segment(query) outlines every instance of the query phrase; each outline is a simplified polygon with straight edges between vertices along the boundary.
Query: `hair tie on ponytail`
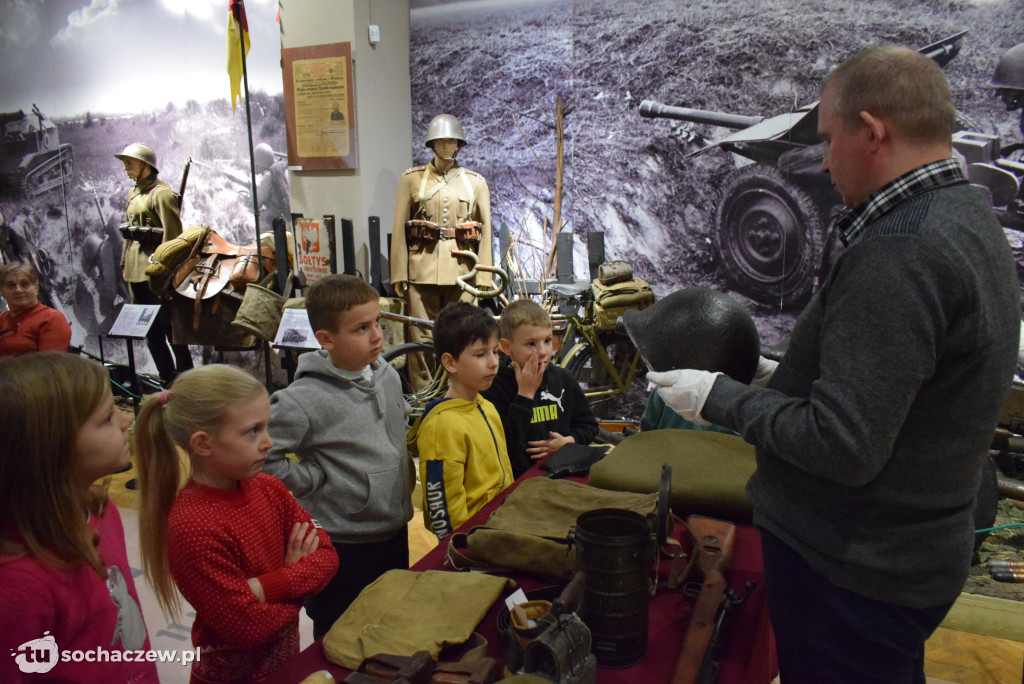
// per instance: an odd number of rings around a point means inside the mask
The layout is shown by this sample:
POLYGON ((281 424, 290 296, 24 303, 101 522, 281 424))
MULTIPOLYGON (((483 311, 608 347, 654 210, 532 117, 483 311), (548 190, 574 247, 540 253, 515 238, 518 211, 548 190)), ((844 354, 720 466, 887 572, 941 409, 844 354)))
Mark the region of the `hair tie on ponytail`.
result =
POLYGON ((161 405, 166 405, 169 400, 171 391, 168 389, 163 389, 158 395, 158 400, 161 405))

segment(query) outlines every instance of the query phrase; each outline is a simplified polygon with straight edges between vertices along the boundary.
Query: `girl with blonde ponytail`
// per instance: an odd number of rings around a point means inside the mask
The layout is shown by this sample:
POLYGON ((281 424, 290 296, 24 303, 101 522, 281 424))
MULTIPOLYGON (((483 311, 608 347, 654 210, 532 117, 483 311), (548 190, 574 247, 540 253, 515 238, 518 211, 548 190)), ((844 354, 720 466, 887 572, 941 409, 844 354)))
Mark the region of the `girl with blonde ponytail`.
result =
POLYGON ((247 682, 264 678, 299 651, 298 612, 305 596, 318 592, 333 578, 339 558, 325 533, 276 478, 260 472, 272 442, 267 433, 270 411, 266 388, 244 371, 227 365, 208 365, 182 373, 168 390, 145 398, 136 422, 135 446, 141 494, 140 533, 143 567, 167 616, 177 616, 180 594, 196 612, 191 635, 200 653, 192 668, 192 682, 247 682))

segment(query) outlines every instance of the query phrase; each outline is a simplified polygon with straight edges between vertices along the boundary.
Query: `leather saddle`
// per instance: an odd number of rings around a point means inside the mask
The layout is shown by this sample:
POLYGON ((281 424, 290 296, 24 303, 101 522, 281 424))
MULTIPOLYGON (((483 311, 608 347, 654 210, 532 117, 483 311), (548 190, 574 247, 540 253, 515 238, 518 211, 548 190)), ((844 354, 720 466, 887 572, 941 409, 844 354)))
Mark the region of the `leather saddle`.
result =
MULTIPOLYGON (((215 231, 209 228, 207 234, 196 243, 188 257, 175 269, 172 280, 172 286, 177 293, 195 301, 193 319, 193 330, 198 332, 202 302, 218 295, 231 296, 241 300, 247 284, 260 280, 260 270, 258 266, 258 252, 262 252, 263 270, 265 276, 276 271, 276 261, 272 238, 263 238, 259 245, 255 242, 245 245, 239 245, 229 242, 215 231)), ((210 313, 216 313, 220 301, 215 299, 210 313)))

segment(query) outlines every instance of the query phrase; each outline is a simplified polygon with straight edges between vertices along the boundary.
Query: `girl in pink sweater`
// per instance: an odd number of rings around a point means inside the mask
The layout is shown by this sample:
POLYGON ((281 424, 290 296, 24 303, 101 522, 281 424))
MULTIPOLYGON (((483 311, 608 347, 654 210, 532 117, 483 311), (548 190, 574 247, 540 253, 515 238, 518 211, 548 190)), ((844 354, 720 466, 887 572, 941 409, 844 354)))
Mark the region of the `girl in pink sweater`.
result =
POLYGON ((0 361, 0 682, 64 682, 157 683, 156 664, 145 659, 150 646, 126 552, 119 511, 95 482, 129 465, 128 429, 132 417, 115 406, 107 372, 103 366, 63 352, 36 352, 0 361))
POLYGON ((196 612, 191 639, 200 652, 192 667, 191 682, 253 682, 265 679, 299 651, 298 614, 305 596, 319 592, 332 578, 339 562, 329 538, 277 478, 260 473, 272 441, 267 433, 270 411, 266 389, 246 372, 227 365, 207 365, 181 374, 170 389, 147 398, 142 405, 135 432, 141 496, 140 533, 143 564, 165 614, 175 617, 180 601, 174 585, 196 612), (178 446, 187 453, 190 468, 186 470, 178 446), (182 488, 183 473, 191 471, 182 488))

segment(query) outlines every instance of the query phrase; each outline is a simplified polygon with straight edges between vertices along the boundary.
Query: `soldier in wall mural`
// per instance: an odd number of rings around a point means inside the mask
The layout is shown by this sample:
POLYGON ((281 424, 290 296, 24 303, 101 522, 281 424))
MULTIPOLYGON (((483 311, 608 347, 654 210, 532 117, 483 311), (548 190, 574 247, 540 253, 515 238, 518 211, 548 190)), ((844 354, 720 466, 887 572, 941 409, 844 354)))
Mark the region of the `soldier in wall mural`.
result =
MULTIPOLYGON (((996 66, 989 85, 995 88, 998 95, 1006 106, 1007 112, 1021 111, 1019 126, 1020 132, 1024 135, 1024 43, 1020 43, 1006 51, 1000 58, 996 66)), ((1021 148, 1024 148, 1024 143, 1020 143, 1017 147, 1019 159, 1021 148)))

